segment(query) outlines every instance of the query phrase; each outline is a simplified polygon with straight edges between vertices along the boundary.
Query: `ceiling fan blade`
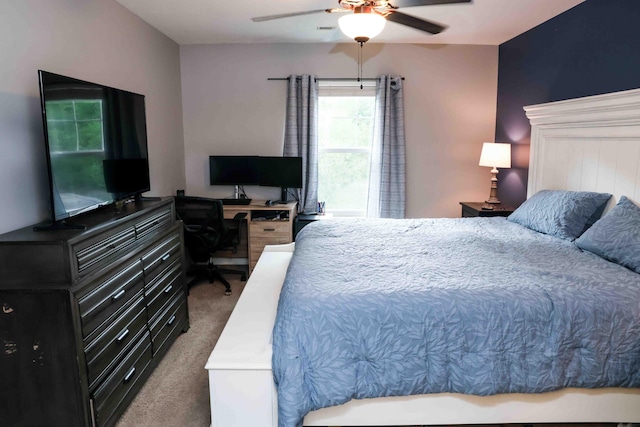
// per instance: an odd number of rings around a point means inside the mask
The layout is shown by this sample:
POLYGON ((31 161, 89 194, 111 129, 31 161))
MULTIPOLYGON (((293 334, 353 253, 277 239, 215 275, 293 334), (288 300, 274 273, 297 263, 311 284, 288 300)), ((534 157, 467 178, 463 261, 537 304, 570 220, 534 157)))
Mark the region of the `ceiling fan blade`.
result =
POLYGON ((319 13, 324 12, 330 13, 334 11, 331 9, 320 9, 318 10, 314 10, 301 12, 297 12, 281 14, 266 16, 252 18, 252 21, 257 22, 279 19, 284 18, 296 16, 306 15, 319 13))
POLYGON ((419 6, 437 5, 444 4, 469 3, 473 0, 395 0, 391 0, 390 3, 393 3, 394 6, 402 8, 406 7, 419 6))
POLYGON ((389 10, 381 13, 387 20, 414 28, 423 31, 433 34, 437 34, 447 28, 444 26, 412 16, 393 10, 389 10))

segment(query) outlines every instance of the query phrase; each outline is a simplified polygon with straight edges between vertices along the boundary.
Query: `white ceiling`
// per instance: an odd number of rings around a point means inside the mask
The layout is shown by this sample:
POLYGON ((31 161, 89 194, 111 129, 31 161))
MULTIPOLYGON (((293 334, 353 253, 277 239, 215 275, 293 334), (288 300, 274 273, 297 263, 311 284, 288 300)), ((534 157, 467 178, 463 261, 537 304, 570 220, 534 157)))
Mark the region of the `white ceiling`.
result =
MULTIPOLYGON (((337 29, 338 14, 320 13, 262 22, 253 22, 250 18, 278 14, 338 7, 337 0, 166 0, 116 0, 121 4, 179 44, 266 43, 349 42, 350 40, 337 29), (317 27, 335 27, 328 30, 317 27)), ((475 0, 471 3, 400 8, 401 12, 449 26, 445 31, 437 35, 432 35, 389 21, 382 33, 369 42, 498 45, 577 5, 585 0, 475 0)))

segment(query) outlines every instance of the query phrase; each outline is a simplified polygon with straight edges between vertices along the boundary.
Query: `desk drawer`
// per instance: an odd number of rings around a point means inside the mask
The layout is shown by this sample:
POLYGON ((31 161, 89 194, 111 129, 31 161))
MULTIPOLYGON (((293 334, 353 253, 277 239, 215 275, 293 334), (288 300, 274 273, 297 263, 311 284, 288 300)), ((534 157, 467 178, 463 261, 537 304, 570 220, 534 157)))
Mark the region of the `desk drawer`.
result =
POLYGON ((133 303, 119 311, 115 321, 104 331, 85 347, 85 354, 89 384, 91 389, 119 362, 140 334, 146 330, 147 320, 146 306, 142 292, 140 292, 133 303))
POLYGON ((83 337, 87 338, 107 319, 123 306, 136 294, 142 289, 144 285, 142 263, 138 260, 116 273, 110 272, 111 275, 106 275, 101 278, 96 280, 97 285, 90 292, 79 299, 79 307, 82 324, 82 329, 83 337))
POLYGON ((136 344, 132 351, 129 354, 115 369, 111 375, 100 385, 93 395, 97 421, 99 426, 105 425, 117 410, 129 391, 143 375, 144 371, 149 364, 152 358, 152 352, 150 339, 150 335, 147 331, 136 344))
POLYGON ((261 254, 261 253, 266 245, 273 245, 290 243, 291 241, 290 236, 274 235, 273 236, 258 238, 251 238, 251 248, 252 253, 256 253, 261 254))
POLYGON ((291 242, 291 239, 287 236, 275 235, 268 238, 253 238, 252 236, 250 247, 251 256, 251 260, 254 266, 258 259, 262 253, 266 245, 286 244, 291 242))
POLYGON ((268 238, 275 235, 290 237, 292 232, 292 224, 288 221, 252 221, 250 224, 250 237, 252 241, 255 238, 268 238))
POLYGON ((250 222, 249 267, 252 272, 258 260, 266 245, 284 244, 292 242, 292 222, 288 221, 254 221, 250 222))

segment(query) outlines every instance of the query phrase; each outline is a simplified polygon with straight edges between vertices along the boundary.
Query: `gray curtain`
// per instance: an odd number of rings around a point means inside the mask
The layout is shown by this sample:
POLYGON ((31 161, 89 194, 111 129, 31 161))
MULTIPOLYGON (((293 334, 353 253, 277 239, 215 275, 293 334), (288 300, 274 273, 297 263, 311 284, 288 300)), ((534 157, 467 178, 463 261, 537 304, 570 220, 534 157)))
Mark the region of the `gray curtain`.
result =
POLYGON ((283 156, 302 157, 303 165, 303 188, 296 190, 299 203, 297 212, 317 212, 318 170, 318 84, 315 76, 307 75, 291 75, 288 79, 288 84, 284 148, 283 156))
POLYGON ((404 218, 405 210, 405 147, 404 114, 402 82, 402 78, 398 76, 381 75, 377 78, 376 89, 376 100, 374 124, 374 134, 371 155, 369 186, 369 194, 367 206, 367 217, 394 218, 404 218))

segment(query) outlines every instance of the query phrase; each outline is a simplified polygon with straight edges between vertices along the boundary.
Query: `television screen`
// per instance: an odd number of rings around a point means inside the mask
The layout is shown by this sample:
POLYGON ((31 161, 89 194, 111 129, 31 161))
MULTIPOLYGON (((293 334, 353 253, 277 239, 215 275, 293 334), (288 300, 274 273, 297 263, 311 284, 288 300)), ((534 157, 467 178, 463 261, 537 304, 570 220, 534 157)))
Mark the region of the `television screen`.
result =
POLYGON ((145 99, 142 95, 39 70, 40 92, 51 193, 51 202, 54 220, 58 221, 107 204, 150 190, 145 109, 145 99))
POLYGON ((259 184, 258 177, 258 156, 209 156, 210 176, 210 185, 255 185, 259 184))
POLYGON ((285 188, 302 188, 302 157, 260 157, 260 171, 259 184, 262 186, 269 186, 285 188))

